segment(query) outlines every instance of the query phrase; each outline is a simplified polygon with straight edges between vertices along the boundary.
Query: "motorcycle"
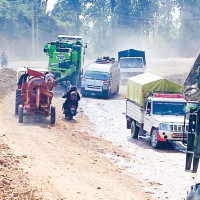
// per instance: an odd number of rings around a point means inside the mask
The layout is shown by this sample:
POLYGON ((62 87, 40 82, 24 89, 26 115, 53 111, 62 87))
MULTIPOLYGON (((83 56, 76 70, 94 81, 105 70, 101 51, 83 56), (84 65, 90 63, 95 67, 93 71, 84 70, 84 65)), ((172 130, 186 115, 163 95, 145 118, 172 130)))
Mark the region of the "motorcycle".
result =
POLYGON ((80 99, 80 95, 78 94, 76 86, 71 86, 68 90, 66 94, 63 93, 63 94, 62 98, 66 98, 65 104, 64 102, 63 105, 63 113, 65 114, 65 118, 69 117, 69 120, 72 120, 75 115, 77 114, 78 102, 80 99))
POLYGON ((64 102, 63 107, 63 113, 65 114, 65 118, 67 118, 68 116, 69 120, 72 120, 73 118, 77 113, 77 105, 76 107, 75 103, 70 103, 66 106, 64 102))

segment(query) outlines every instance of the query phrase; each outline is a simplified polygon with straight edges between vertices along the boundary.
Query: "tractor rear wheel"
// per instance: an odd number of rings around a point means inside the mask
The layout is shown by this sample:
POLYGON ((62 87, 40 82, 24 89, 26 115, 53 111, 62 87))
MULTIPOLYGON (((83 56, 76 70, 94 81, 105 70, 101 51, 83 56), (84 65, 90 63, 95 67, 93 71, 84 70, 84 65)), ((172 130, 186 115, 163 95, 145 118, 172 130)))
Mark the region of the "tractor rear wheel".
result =
POLYGON ((16 93, 15 106, 15 114, 18 115, 18 108, 21 103, 22 103, 21 96, 21 89, 16 89, 16 93))
POLYGON ((19 123, 23 123, 23 106, 21 105, 19 105, 18 108, 19 122, 19 123))
POLYGON ((56 116, 55 107, 51 106, 51 111, 50 118, 50 122, 51 124, 55 124, 55 118, 56 116))

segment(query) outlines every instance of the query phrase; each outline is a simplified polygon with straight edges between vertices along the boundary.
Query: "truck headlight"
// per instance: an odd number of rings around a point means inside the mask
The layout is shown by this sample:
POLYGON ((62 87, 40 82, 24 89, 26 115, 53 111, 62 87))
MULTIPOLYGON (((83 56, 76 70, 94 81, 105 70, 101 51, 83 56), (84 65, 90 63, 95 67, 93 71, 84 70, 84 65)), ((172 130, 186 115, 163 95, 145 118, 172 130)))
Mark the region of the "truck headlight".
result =
POLYGON ((159 126, 159 130, 171 131, 170 130, 170 125, 165 123, 161 123, 159 126))

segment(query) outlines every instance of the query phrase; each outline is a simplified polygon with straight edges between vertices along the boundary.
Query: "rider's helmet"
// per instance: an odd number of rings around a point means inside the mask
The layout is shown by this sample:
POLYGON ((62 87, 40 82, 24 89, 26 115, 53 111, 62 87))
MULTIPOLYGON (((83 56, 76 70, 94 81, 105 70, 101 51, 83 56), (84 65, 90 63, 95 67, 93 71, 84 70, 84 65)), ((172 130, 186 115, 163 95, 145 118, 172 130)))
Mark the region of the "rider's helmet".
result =
POLYGON ((77 87, 73 85, 72 87, 71 85, 71 91, 77 91, 77 87))

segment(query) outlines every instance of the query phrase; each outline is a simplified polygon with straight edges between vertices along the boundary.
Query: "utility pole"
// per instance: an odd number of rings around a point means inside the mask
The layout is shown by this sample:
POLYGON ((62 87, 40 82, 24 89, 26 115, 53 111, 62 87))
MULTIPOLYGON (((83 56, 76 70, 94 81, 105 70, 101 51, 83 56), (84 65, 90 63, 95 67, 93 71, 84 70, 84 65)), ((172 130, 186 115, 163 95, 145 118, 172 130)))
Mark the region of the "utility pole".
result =
POLYGON ((38 40, 39 34, 38 21, 38 17, 37 4, 36 0, 34 0, 32 4, 32 21, 31 19, 32 23, 32 57, 35 61, 36 58, 38 58, 39 46, 39 38, 38 40))
POLYGON ((36 54, 35 56, 35 18, 34 14, 35 16, 34 5, 34 1, 32 4, 32 57, 35 61, 36 54))
POLYGON ((38 59, 39 47, 39 38, 38 40, 39 35, 38 20, 38 14, 37 5, 36 3, 35 10, 35 21, 36 25, 35 23, 36 31, 35 39, 36 41, 36 50, 35 48, 36 54, 36 59, 38 59))
POLYGON ((75 0, 74 2, 74 6, 76 13, 76 35, 79 35, 80 33, 80 25, 79 12, 80 8, 79 10, 79 0, 75 0))

